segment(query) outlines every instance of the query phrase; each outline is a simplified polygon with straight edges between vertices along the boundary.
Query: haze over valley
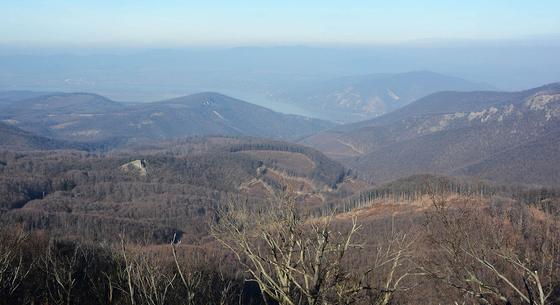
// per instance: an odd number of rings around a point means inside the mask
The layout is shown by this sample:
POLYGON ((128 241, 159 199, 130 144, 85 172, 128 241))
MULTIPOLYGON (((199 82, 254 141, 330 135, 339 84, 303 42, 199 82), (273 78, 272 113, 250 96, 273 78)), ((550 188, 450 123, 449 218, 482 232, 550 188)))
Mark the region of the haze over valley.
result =
POLYGON ((557 2, 475 1, 448 4, 441 1, 356 2, 169 1, 30 1, 0 3, 0 201, 0 305, 208 305, 322 305, 349 304, 400 305, 560 305, 560 22, 557 2))
POLYGON ((15 55, 0 53, 0 65, 4 68, 0 78, 0 90, 25 90, 54 92, 90 92, 100 94, 117 101, 146 102, 168 99, 206 91, 219 92, 278 111, 343 122, 358 121, 389 112, 427 94, 445 90, 486 90, 490 89, 521 90, 557 81, 558 66, 556 55, 560 50, 560 39, 553 37, 542 46, 543 42, 527 39, 495 45, 488 42, 462 42, 450 41, 446 48, 440 48, 438 43, 424 45, 402 44, 365 47, 297 47, 193 48, 145 51, 132 49, 120 54, 85 54, 79 50, 43 50, 15 55))

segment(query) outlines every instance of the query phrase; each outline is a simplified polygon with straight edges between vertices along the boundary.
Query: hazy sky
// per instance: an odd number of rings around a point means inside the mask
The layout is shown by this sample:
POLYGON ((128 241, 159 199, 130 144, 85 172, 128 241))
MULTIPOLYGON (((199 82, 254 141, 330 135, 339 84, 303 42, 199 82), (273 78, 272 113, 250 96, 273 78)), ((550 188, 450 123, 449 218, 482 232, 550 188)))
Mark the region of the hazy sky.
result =
POLYGON ((368 0, 360 1, 297 0, 223 1, 201 0, 197 1, 95 0, 0 0, 0 45, 25 46, 165 47, 208 45, 231 46, 239 45, 310 44, 368 44, 404 41, 429 38, 460 39, 503 39, 560 33, 560 0, 521 1, 515 0, 402 1, 388 0, 380 1, 368 0))

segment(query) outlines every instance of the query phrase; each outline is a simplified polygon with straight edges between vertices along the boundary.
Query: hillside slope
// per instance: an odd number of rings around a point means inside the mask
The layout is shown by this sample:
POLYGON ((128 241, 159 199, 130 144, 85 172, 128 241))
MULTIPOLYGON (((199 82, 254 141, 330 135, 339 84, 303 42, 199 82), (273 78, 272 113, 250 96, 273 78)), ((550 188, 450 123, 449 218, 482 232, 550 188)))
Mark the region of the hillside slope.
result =
POLYGON ((527 143, 501 152, 475 164, 469 165, 457 171, 457 174, 472 176, 484 179, 493 179, 505 183, 518 183, 533 184, 551 186, 556 186, 560 185, 560 164, 559 160, 560 152, 560 129, 558 129, 527 143))
POLYGON ((85 93, 71 93, 51 94, 14 101, 0 106, 0 120, 29 131, 48 137, 80 141, 98 141, 116 138, 131 138, 165 139, 197 135, 223 135, 268 137, 280 139, 293 139, 320 131, 333 126, 330 122, 298 116, 283 114, 217 93, 208 92, 157 102, 128 105, 115 102, 98 95, 85 93))
POLYGON ((152 148, 129 147, 129 151, 115 151, 107 155, 64 151, 46 152, 0 152, 0 223, 22 224, 69 236, 110 239, 119 238, 113 232, 125 232, 131 239, 168 243, 174 232, 188 232, 187 238, 192 241, 200 241, 201 236, 207 236, 209 221, 219 206, 232 200, 244 203, 248 206, 270 204, 272 196, 280 190, 289 189, 303 208, 310 209, 325 207, 359 190, 364 190, 366 185, 348 176, 343 166, 310 148, 285 142, 229 137, 197 137, 158 143, 151 141, 152 148))
MULTIPOLYGON (((495 180, 507 180, 507 167, 511 165, 509 159, 513 158, 511 151, 509 157, 499 155, 516 147, 523 147, 536 139, 555 132, 560 129, 560 82, 526 91, 510 93, 490 92, 455 93, 448 92, 433 95, 415 102, 401 110, 378 119, 358 124, 344 126, 306 138, 301 142, 317 148, 331 156, 343 161, 375 182, 382 182, 413 174, 430 173, 478 175, 495 180)), ((528 162, 523 170, 528 171, 525 179, 518 176, 512 182, 546 184, 553 184, 556 178, 548 171, 540 173, 537 165, 532 168, 528 162)), ((531 153, 535 156, 546 154, 547 163, 560 162, 560 155, 550 154, 545 145, 533 145, 530 155, 526 149, 518 151, 518 158, 532 160, 531 153)))

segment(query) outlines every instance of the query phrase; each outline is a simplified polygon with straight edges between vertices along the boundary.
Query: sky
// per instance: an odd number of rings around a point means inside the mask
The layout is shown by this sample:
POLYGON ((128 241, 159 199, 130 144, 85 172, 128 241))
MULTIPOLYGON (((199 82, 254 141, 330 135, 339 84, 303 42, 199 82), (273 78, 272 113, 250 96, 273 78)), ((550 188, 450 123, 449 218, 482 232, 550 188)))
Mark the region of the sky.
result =
POLYGON ((362 45, 392 43, 429 39, 511 39, 537 36, 556 35, 560 34, 560 0, 521 1, 516 0, 404 1, 348 0, 344 1, 314 0, 250 1, 246 0, 228 1, 198 0, 167 1, 127 0, 0 0, 0 46, 37 47, 158 47, 270 45, 302 44, 307 45, 362 45))

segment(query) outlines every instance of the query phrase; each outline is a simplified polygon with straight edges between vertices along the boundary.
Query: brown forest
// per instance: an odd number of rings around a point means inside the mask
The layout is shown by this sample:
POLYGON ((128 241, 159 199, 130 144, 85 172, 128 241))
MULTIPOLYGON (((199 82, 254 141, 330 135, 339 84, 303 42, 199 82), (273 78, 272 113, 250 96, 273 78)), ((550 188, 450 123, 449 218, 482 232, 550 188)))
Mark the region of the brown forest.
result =
POLYGON ((382 185, 372 185, 315 150, 294 144, 245 138, 197 137, 151 144, 144 143, 108 152, 61 151, 0 152, 0 304, 13 304, 319 304, 560 304, 560 190, 504 185, 464 178, 423 175, 413 176, 382 185))

